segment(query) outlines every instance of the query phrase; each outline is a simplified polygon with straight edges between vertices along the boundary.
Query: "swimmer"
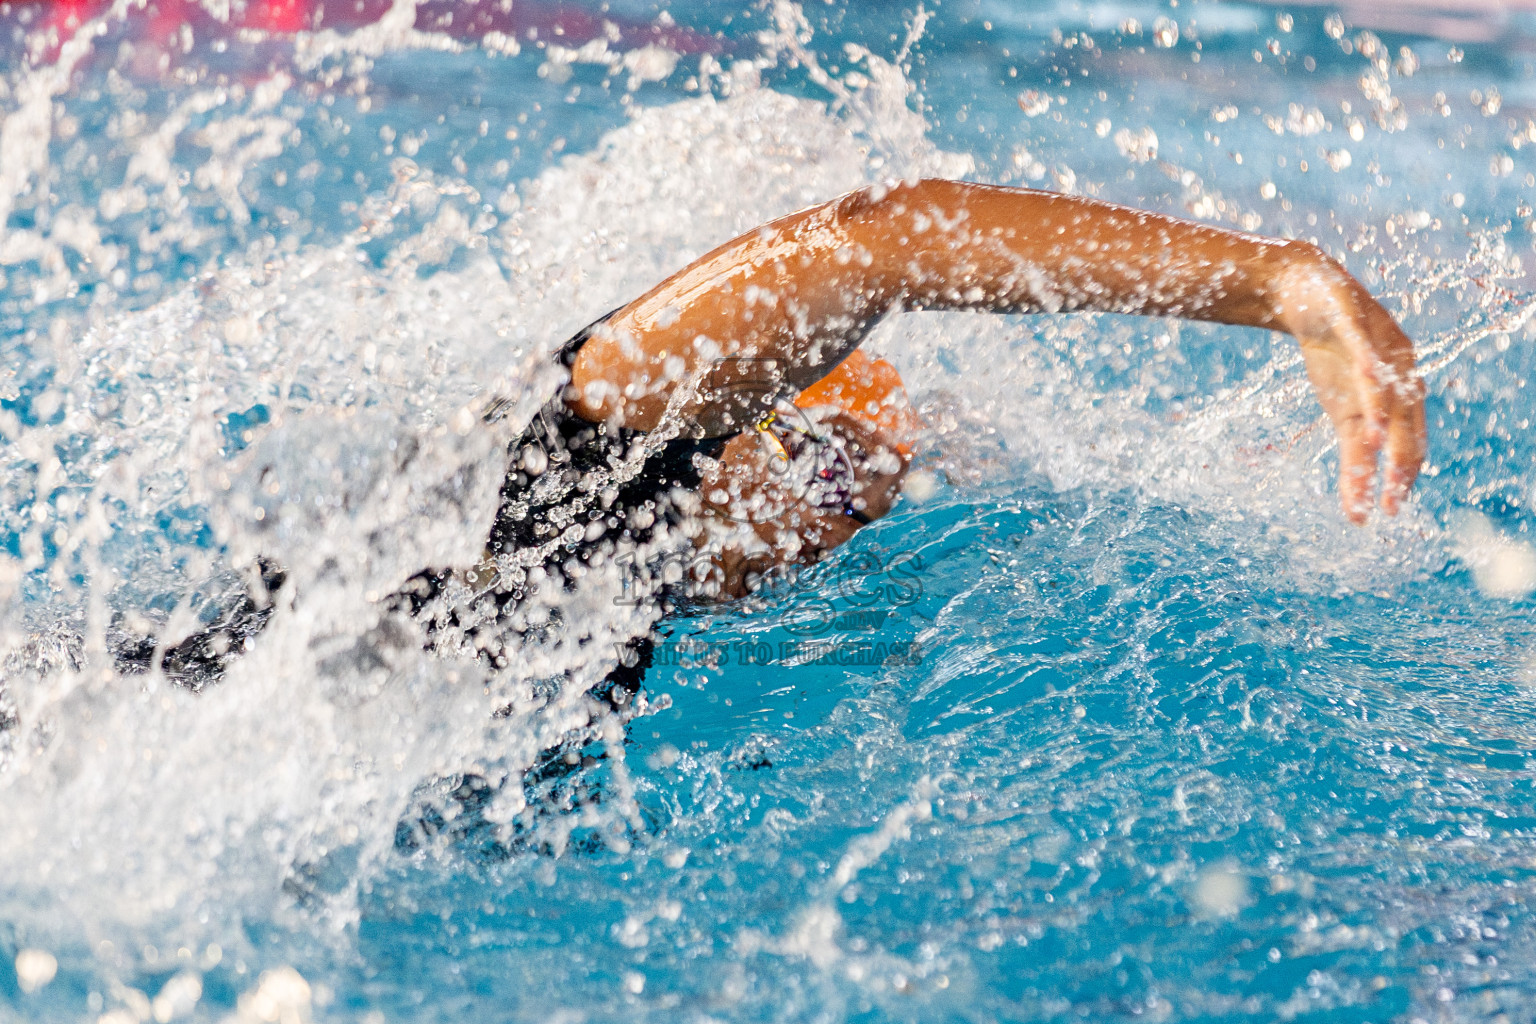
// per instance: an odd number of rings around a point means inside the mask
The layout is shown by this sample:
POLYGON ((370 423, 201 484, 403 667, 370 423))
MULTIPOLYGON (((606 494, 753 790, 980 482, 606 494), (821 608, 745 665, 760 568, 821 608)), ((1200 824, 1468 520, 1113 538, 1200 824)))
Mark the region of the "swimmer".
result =
MULTIPOLYGON (((1010 313, 1081 310, 1171 316, 1283 331, 1298 339, 1315 390, 1339 437, 1339 494, 1348 519, 1364 523, 1376 492, 1384 512, 1395 514, 1417 475, 1426 448, 1422 393, 1410 340, 1363 286, 1313 244, 1262 238, 1079 197, 955 181, 925 180, 869 187, 771 222, 722 245, 580 332, 558 354, 568 379, 514 446, 485 562, 470 573, 424 572, 406 587, 411 612, 439 627, 454 625, 474 638, 474 647, 500 665, 515 657, 519 603, 541 587, 568 587, 627 545, 644 547, 662 523, 680 528, 707 557, 684 588, 690 600, 740 598, 776 568, 814 562, 892 509, 908 471, 917 421, 894 368, 856 349, 888 313, 918 310, 971 310, 1010 313)), ((637 689, 651 654, 650 639, 637 638, 596 694, 620 707, 637 689)))
MULTIPOLYGON (((774 221, 725 243, 580 332, 558 352, 566 380, 514 444, 484 562, 472 569, 423 571, 390 600, 437 636, 456 629, 479 655, 504 666, 531 627, 520 609, 536 592, 572 588, 591 568, 671 534, 684 537, 706 556, 687 586, 689 600, 742 597, 776 567, 811 564, 890 511, 900 494, 918 425, 895 369, 856 350, 882 317, 900 311, 967 310, 1007 313, 1084 310, 1177 317, 1288 332, 1299 342, 1313 387, 1339 438, 1339 493, 1346 517, 1363 524, 1376 497, 1384 512, 1395 515, 1417 475, 1426 447, 1423 395, 1410 340, 1360 283, 1313 244, 1263 238, 1080 197, 945 179, 871 186, 774 221)), ((228 617, 216 644, 204 632, 154 656, 163 668, 215 674, 268 615, 265 596, 282 585, 282 573, 263 565, 261 596, 228 617)), ((632 641, 598 693, 617 709, 635 693, 650 656, 649 640, 632 641)))

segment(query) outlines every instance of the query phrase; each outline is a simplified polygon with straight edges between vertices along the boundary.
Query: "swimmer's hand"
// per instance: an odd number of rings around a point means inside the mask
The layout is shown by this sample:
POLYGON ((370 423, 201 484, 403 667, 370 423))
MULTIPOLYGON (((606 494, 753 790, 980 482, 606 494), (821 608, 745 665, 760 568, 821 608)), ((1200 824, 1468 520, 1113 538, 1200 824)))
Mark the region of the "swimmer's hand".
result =
POLYGON ((1364 523, 1370 511, 1379 456, 1383 455, 1379 502, 1384 512, 1395 515, 1417 476, 1426 451, 1426 428, 1423 404, 1424 388, 1416 370, 1412 343, 1389 314, 1355 279, 1319 250, 1303 243, 1290 243, 1285 264, 1272 280, 1276 321, 1299 342, 1311 382, 1339 437, 1340 497, 1346 516, 1357 524, 1364 523))

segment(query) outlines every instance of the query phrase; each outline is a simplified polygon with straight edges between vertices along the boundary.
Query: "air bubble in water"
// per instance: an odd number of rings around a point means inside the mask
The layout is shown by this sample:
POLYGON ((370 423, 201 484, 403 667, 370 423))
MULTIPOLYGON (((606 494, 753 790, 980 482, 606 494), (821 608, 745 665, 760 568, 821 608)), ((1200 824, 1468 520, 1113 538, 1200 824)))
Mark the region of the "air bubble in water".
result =
POLYGON ((1178 42, 1180 33, 1178 25, 1170 19, 1165 17, 1160 17, 1155 21, 1153 33, 1155 45, 1162 48, 1171 48, 1178 42))

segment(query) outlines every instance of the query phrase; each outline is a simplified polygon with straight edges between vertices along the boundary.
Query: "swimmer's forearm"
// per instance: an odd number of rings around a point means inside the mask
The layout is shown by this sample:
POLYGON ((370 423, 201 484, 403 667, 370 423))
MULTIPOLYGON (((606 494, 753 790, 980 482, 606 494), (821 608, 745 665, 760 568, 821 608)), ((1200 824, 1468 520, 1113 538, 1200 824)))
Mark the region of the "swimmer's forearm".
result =
POLYGON ((1314 246, 1259 237, 1080 197, 963 182, 927 180, 883 191, 867 189, 843 200, 848 235, 869 257, 887 301, 907 309, 966 309, 1005 312, 1105 311, 1145 315, 1167 315, 1247 326, 1283 329, 1271 284, 1287 265, 1329 263, 1314 246))
POLYGON ((1339 435, 1340 494, 1348 517, 1361 523, 1369 512, 1379 454, 1384 454, 1379 500, 1387 513, 1395 512, 1417 475, 1426 447, 1422 383, 1417 376, 1412 343, 1393 319, 1357 280, 1313 244, 1267 239, 1076 197, 956 182, 926 181, 867 198, 867 209, 852 209, 848 232, 874 268, 884 268, 883 295, 910 309, 980 309, 996 311, 1093 310, 1179 317, 1285 331, 1297 338, 1319 399, 1339 435))

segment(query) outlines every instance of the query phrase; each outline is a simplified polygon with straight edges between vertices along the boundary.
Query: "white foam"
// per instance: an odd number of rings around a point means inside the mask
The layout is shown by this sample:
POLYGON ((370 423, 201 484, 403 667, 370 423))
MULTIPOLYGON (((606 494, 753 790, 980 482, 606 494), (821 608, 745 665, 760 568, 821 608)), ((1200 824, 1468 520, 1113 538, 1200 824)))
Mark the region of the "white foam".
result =
POLYGON ((186 970, 177 973, 167 980, 151 1002, 151 1010, 156 1021, 164 1023, 186 1016, 194 1009, 202 998, 203 990, 202 978, 196 971, 186 970))
MULTIPOLYGON (((230 920, 286 914, 284 886, 311 885, 311 913, 341 928, 355 919, 356 888, 392 855, 394 828, 416 785, 439 774, 527 765, 540 747, 587 719, 577 689, 546 705, 532 699, 532 681, 571 669, 591 681, 607 666, 592 657, 645 626, 651 611, 615 607, 617 569, 563 600, 562 612, 593 635, 587 648, 570 636, 495 674, 469 653, 423 651, 419 638, 381 635, 374 600, 421 567, 473 563, 495 507, 501 449, 551 387, 542 356, 574 329, 736 232, 888 174, 952 172, 965 166, 922 141, 923 121, 905 106, 905 79, 873 62, 864 88, 846 99, 870 130, 860 137, 818 104, 760 90, 642 110, 591 153, 566 160, 525 185, 502 223, 490 227, 464 186, 400 161, 393 191, 359 216, 372 225, 431 206, 430 220, 397 224, 385 268, 357 258, 366 231, 328 248, 265 244, 149 308, 104 317, 78 339, 57 396, 65 419, 59 426, 8 426, 0 476, 9 493, 61 485, 36 459, 69 436, 83 438, 69 471, 95 483, 23 537, 24 560, 0 565, 12 591, 41 563, 43 530, 65 529, 78 542, 60 566, 89 573, 95 586, 27 607, 36 626, 0 637, 13 665, 5 686, 21 723, 0 776, 9 825, 0 846, 1 899, 44 900, 48 924, 12 902, 5 912, 58 934, 153 935, 160 946, 245 948, 230 920), (115 610, 152 623, 165 617, 146 602, 260 554, 278 560, 294 580, 271 623, 220 683, 198 694, 104 668, 105 630, 115 610), (169 539, 156 519, 187 507, 205 508, 222 553, 169 539), (462 430, 491 393, 515 399, 506 419, 493 428, 462 430), (225 417, 261 407, 268 422, 251 421, 245 452, 231 456, 225 417), (494 721, 490 713, 509 704, 527 713, 494 721), (53 645, 42 626, 66 623, 53 645)), ((167 138, 141 137, 137 184, 173 188, 181 123, 171 120, 167 138), (154 158, 172 162, 166 175, 150 174, 154 158)), ((198 110, 212 134, 253 113, 208 104, 198 110)), ((194 999, 190 975, 154 997, 169 1014, 194 999)), ((489 819, 504 824, 522 805, 513 792, 489 819)), ((613 814, 638 823, 616 785, 613 814)))

